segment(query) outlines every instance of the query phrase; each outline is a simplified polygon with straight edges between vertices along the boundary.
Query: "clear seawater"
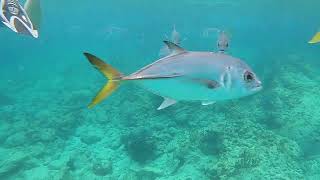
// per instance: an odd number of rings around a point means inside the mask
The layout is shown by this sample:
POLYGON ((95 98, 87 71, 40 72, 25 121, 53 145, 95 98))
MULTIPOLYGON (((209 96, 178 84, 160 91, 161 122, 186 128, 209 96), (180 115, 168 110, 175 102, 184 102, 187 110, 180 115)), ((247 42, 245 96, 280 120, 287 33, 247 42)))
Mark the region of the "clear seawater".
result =
POLYGON ((0 179, 15 179, 60 180, 70 179, 89 180, 93 179, 122 180, 181 180, 268 179, 285 180, 320 179, 320 46, 307 43, 320 26, 319 0, 300 1, 296 0, 142 0, 100 0, 96 1, 62 0, 42 1, 43 20, 39 39, 18 35, 7 29, 0 30, 0 179), (174 24, 184 40, 182 46, 189 50, 214 51, 216 46, 216 34, 212 33, 207 37, 202 36, 205 29, 215 27, 227 30, 231 35, 231 40, 229 54, 244 59, 254 70, 262 80, 264 89, 255 95, 239 99, 217 103, 210 106, 203 106, 195 102, 182 102, 161 111, 156 110, 163 99, 134 84, 124 84, 105 101, 93 109, 87 110, 86 106, 106 81, 88 62, 82 53, 87 52, 95 54, 127 75, 156 60, 166 34, 170 35, 174 24))

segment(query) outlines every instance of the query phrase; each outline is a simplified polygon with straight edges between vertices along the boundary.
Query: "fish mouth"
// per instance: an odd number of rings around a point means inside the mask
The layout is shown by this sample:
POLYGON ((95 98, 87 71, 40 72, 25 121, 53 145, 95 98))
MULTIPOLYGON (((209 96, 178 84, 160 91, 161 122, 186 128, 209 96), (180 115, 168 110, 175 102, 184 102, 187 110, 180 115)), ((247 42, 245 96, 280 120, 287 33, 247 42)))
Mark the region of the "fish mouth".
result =
POLYGON ((262 85, 260 84, 257 85, 252 88, 252 91, 257 92, 263 89, 262 85))

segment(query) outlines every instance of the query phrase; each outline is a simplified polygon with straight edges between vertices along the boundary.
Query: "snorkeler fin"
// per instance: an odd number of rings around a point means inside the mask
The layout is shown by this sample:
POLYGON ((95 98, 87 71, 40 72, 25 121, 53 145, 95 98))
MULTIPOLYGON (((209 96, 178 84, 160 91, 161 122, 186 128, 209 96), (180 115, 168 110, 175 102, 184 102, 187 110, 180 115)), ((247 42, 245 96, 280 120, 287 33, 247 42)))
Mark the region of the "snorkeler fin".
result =
POLYGON ((108 97, 114 90, 116 90, 119 85, 122 74, 115 69, 101 60, 97 57, 93 55, 88 53, 84 53, 84 54, 91 64, 105 76, 108 80, 108 81, 104 87, 103 87, 92 101, 88 106, 88 108, 92 108, 93 107, 99 103, 104 99, 108 97))
POLYGON ((40 0, 27 0, 24 6, 24 8, 30 19, 33 25, 35 30, 39 30, 40 26, 42 13, 41 12, 40 0))
MULTIPOLYGON (((18 0, 1 0, 0 7, 0 15, 2 23, 15 32, 21 34, 33 36, 34 38, 38 38, 39 36, 38 32, 34 27, 33 23, 29 17, 28 13, 26 12, 24 8, 20 5, 18 0)), ((26 4, 28 9, 34 9, 34 1, 32 0, 28 0, 26 4)))
POLYGON ((312 44, 320 42, 320 31, 316 33, 313 37, 308 43, 312 44))

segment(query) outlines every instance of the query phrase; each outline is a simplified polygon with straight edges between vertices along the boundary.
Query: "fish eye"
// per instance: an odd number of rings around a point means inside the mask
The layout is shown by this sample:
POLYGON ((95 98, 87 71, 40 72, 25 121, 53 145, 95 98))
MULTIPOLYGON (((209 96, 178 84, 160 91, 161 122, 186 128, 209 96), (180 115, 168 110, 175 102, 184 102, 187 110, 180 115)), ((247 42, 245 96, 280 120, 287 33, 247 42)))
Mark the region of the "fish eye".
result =
POLYGON ((246 82, 250 82, 254 80, 254 74, 248 71, 247 70, 244 74, 244 79, 246 82))

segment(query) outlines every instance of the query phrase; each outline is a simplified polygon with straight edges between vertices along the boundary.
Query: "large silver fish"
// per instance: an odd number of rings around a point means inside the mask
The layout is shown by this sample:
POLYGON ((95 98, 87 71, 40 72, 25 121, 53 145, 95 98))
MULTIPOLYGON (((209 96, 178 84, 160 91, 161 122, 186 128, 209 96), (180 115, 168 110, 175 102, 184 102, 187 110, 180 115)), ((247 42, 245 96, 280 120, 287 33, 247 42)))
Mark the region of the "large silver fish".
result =
POLYGON ((40 0, 27 0, 23 8, 19 3, 18 0, 1 0, 0 5, 0 23, 3 24, 12 30, 17 33, 29 35, 35 37, 33 38, 38 38, 39 36, 39 32, 38 32, 40 24, 41 19, 40 0))
POLYGON ((204 105, 208 105, 218 101, 232 99, 250 95, 255 93, 262 89, 261 82, 249 66, 239 59, 223 53, 203 52, 197 52, 187 51, 172 42, 164 41, 172 52, 169 56, 162 58, 151 64, 146 66, 130 75, 126 76, 122 74, 95 56, 88 53, 84 53, 91 64, 101 71, 104 76, 108 78, 108 82, 93 100, 89 106, 90 109, 108 96, 117 88, 122 81, 133 81, 139 83, 144 87, 154 93, 164 98, 163 102, 158 109, 159 110, 174 104, 178 101, 200 101, 204 105))

